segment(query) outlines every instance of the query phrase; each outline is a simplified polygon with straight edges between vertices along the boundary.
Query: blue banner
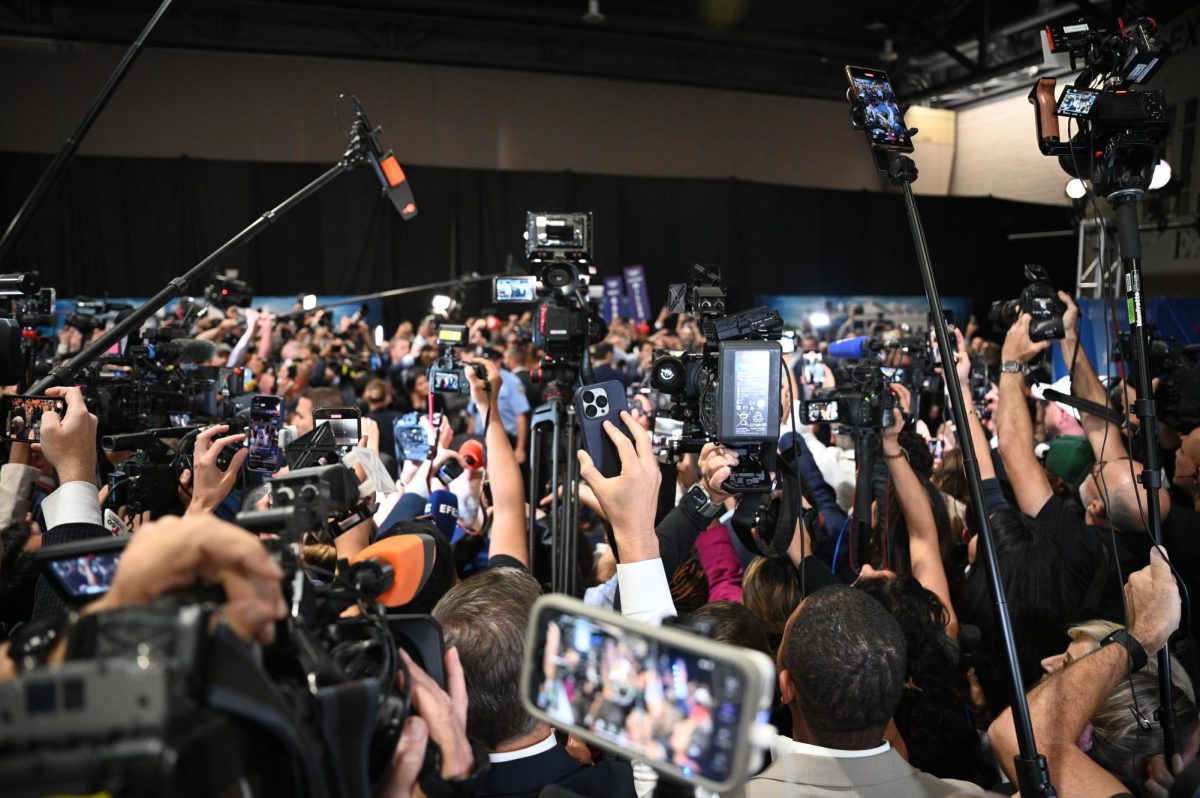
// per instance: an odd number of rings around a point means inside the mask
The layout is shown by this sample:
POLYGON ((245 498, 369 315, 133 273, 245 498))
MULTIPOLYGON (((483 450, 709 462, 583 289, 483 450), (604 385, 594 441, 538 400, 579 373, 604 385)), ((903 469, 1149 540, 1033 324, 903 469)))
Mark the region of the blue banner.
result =
POLYGON ((646 284, 644 267, 640 265, 624 267, 623 271, 626 287, 626 295, 629 301, 629 316, 637 322, 648 322, 652 319, 651 306, 648 289, 646 284))
POLYGON ((603 277, 604 293, 601 309, 602 316, 606 322, 611 324, 614 318, 620 318, 624 312, 626 303, 622 279, 621 275, 612 275, 603 277))

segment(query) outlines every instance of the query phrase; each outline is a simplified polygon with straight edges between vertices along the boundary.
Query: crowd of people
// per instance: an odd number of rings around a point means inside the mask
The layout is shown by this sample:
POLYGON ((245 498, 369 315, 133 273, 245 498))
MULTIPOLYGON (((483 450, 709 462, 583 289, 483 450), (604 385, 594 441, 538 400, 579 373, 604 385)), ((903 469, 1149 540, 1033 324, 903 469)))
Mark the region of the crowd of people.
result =
MULTIPOLYGON (((589 354, 596 381, 618 380, 629 389, 628 438, 604 422, 622 463, 619 475, 605 478, 580 450, 579 574, 586 602, 653 625, 678 615, 705 620, 712 639, 766 653, 776 662, 775 738, 765 767, 744 784, 746 796, 933 796, 1013 790, 1017 745, 1004 636, 996 621, 977 518, 988 519, 1039 750, 1060 796, 1164 795, 1200 749, 1200 722, 1193 684, 1200 675, 1190 597, 1200 591, 1200 369, 1176 376, 1170 410, 1159 423, 1163 546, 1148 534, 1141 452, 1124 382, 1103 382, 1079 342, 1077 306, 1062 292, 1065 338, 1032 342, 1027 314, 994 342, 965 324, 952 357, 968 412, 965 431, 946 418, 947 398, 892 384, 899 412, 872 435, 877 473, 857 478, 853 435, 835 425, 798 422, 799 404, 837 386, 834 358, 804 357, 828 350, 820 330, 799 329, 782 389, 780 457, 790 457, 803 488, 803 509, 784 557, 770 556, 730 528, 741 497, 724 486, 740 456, 717 441, 672 463, 658 455, 656 428, 672 402, 648 386, 656 350, 700 351, 705 341, 695 320, 663 311, 651 324, 616 319, 589 354), (1126 425, 1042 398, 1047 384, 1028 385, 1026 366, 1056 346, 1071 374, 1055 388, 1113 409, 1126 425), (1165 761, 1156 653, 1170 640, 1177 756, 1165 761), (860 562, 851 543, 855 489, 872 484, 869 560, 860 562), (974 506, 959 445, 969 435, 978 456, 984 508, 974 506)), ((188 334, 217 344, 211 366, 244 369, 246 392, 281 396, 296 436, 312 431, 321 408, 358 407, 363 420, 357 449, 372 452, 391 480, 374 479, 373 513, 331 540, 315 534, 304 540, 303 561, 322 574, 382 538, 419 533, 433 538, 438 553, 423 589, 395 612, 432 613, 446 641, 445 690, 406 658, 416 694, 383 795, 414 795, 430 742, 440 750, 438 777, 458 795, 537 795, 550 784, 583 796, 644 796, 664 780, 641 763, 584 745, 526 712, 521 701, 521 670, 531 609, 549 581, 545 515, 553 498, 541 484, 529 499, 532 416, 544 397, 530 315, 467 317, 468 341, 456 350, 470 394, 432 394, 427 371, 442 357, 435 316, 402 325, 380 346, 365 321, 316 311, 284 320, 233 308, 203 318, 188 334), (430 442, 425 459, 410 458, 413 413, 430 442), (529 513, 543 522, 530 550, 529 513)), ((63 600, 39 574, 32 557, 41 546, 131 531, 108 591, 81 610, 89 614, 136 606, 202 579, 225 587, 224 623, 247 640, 269 646, 286 611, 280 568, 258 538, 231 524, 240 509, 269 507, 269 475, 245 470, 245 435, 231 418, 194 435, 194 452, 160 513, 111 502, 107 476, 128 455, 97 451, 98 422, 81 387, 51 388, 66 410, 42 416, 39 446, 13 440, 0 473, 0 615, 10 654, 30 626, 63 610, 63 600)), ((663 759, 703 770, 705 763, 690 761, 684 717, 643 738, 661 743, 663 759)), ((0 656, 0 678, 63 661, 62 641, 39 657, 0 656)), ((82 336, 68 328, 60 337, 60 357, 82 347, 82 336)), ((879 318, 863 331, 884 338, 903 332, 879 318)), ((563 693, 564 715, 594 712, 579 706, 563 693)))

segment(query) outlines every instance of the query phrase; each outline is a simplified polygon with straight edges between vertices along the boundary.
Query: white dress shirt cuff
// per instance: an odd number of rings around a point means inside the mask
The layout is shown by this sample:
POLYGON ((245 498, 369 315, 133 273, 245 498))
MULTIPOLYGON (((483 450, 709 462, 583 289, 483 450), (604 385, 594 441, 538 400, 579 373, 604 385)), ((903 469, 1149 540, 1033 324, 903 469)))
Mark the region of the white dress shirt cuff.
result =
POLYGON ((661 559, 656 559, 617 565, 617 572, 622 614, 632 619, 652 624, 659 624, 664 618, 677 616, 671 595, 668 582, 661 559))
POLYGON ((97 485, 79 480, 62 484, 42 502, 41 506, 48 530, 64 524, 86 524, 103 525, 103 516, 99 502, 97 485))

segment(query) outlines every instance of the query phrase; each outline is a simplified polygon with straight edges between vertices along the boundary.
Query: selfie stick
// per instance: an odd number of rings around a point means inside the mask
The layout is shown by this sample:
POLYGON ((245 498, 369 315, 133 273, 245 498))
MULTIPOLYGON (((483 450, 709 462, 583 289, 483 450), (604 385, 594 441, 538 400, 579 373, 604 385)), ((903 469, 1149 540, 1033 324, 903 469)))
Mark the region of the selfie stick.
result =
POLYGON ((39 178, 36 184, 11 221, 0 242, 0 263, 8 256, 23 230, 65 171, 81 143, 138 56, 146 40, 175 0, 164 0, 140 34, 127 51, 87 111, 73 134, 66 140, 53 160, 39 178))
MULTIPOLYGON (((1008 664, 1014 723, 1019 749, 1015 762, 1018 787, 1023 795, 1050 798, 1057 795, 1051 783, 1046 759, 1038 753, 1016 649, 1011 620, 998 567, 974 446, 970 434, 961 434, 959 443, 970 492, 975 525, 983 545, 983 558, 1008 664)), ((911 186, 917 175, 917 168, 911 159, 893 150, 871 146, 877 172, 902 188, 908 218, 933 325, 941 353, 958 352, 949 334, 933 272, 926 240, 911 186)), ((956 427, 965 433, 969 428, 958 375, 951 359, 942 359, 952 367, 943 369, 956 427)), ((860 98, 851 97, 851 121, 855 129, 866 132, 866 106, 860 98)))
POLYGON ((359 114, 354 124, 347 149, 340 160, 324 173, 274 208, 265 213, 183 275, 174 279, 165 287, 69 360, 52 369, 46 376, 27 391, 25 395, 40 395, 51 387, 70 384, 79 373, 104 354, 124 337, 139 330, 143 322, 172 300, 187 294, 192 285, 203 279, 219 260, 239 249, 304 200, 317 192, 340 175, 368 162, 374 143, 374 132, 364 114, 359 114))

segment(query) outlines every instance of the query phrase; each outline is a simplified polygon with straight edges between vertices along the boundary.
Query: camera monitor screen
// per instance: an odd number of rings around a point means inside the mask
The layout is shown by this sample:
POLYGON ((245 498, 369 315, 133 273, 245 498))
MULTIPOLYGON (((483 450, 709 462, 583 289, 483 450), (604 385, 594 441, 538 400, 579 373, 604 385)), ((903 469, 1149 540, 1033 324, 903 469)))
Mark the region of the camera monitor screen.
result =
POLYGON ((1100 92, 1071 86, 1066 86, 1056 108, 1056 115, 1077 118, 1090 118, 1095 108, 1100 92))
POLYGON ((23 396, 4 395, 0 404, 0 410, 3 414, 3 437, 8 440, 35 443, 40 441, 40 431, 44 414, 48 412, 56 413, 61 417, 66 411, 65 399, 45 396, 23 396))
POLYGON ((520 276, 518 277, 498 277, 494 279, 493 288, 493 301, 500 303, 528 303, 536 300, 536 288, 537 278, 533 276, 520 276))
POLYGON ((862 102, 864 119, 870 144, 874 147, 905 152, 913 152, 913 145, 896 100, 895 94, 886 72, 847 65, 846 72, 854 97, 862 102))
POLYGON ((771 341, 728 341, 720 343, 719 356, 720 372, 718 410, 721 422, 717 437, 722 443, 731 444, 776 440, 779 434, 780 414, 780 373, 782 354, 778 343, 771 341))
POLYGON ((431 386, 431 390, 436 393, 458 393, 461 389, 461 382, 464 378, 461 372, 456 370, 438 369, 434 369, 430 371, 431 386))
POLYGON ((321 408, 314 411, 314 420, 316 424, 329 424, 335 436, 335 445, 342 447, 353 447, 358 445, 361 435, 361 428, 360 413, 357 408, 321 408))
POLYGON ((759 719, 761 692, 770 691, 773 669, 764 655, 715 643, 698 635, 667 629, 638 626, 646 631, 636 631, 614 614, 612 622, 566 607, 583 604, 556 597, 542 600, 536 606, 526 657, 524 700, 536 713, 598 745, 613 747, 664 771, 717 784, 736 782, 746 774, 751 725, 759 719), (753 657, 741 658, 753 654, 765 661, 758 668, 753 657))
POLYGON ((803 403, 802 410, 803 423, 813 424, 837 422, 839 419, 837 401, 833 399, 826 400, 814 400, 803 403))
POLYGON ((34 556, 44 574, 54 588, 69 604, 76 605, 88 602, 103 595, 109 590, 123 551, 129 540, 129 535, 99 537, 44 547, 34 556))
POLYGON ((438 329, 438 342, 444 344, 455 346, 463 344, 466 340, 467 334, 465 325, 447 324, 441 324, 438 329))
POLYGON ((396 418, 393 423, 394 436, 396 448, 396 459, 401 462, 406 460, 420 462, 424 461, 429 457, 430 449, 430 441, 428 432, 420 423, 419 413, 414 411, 396 418))

